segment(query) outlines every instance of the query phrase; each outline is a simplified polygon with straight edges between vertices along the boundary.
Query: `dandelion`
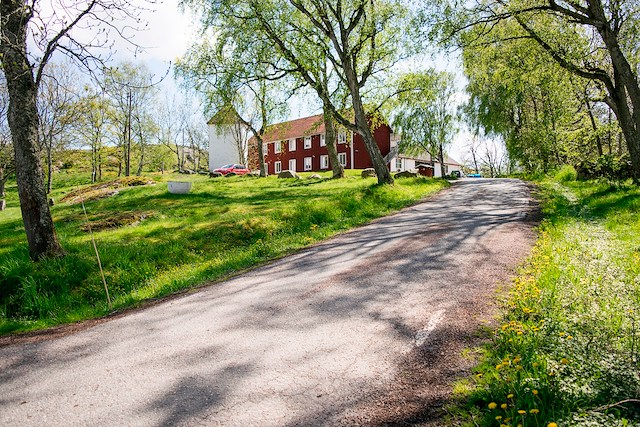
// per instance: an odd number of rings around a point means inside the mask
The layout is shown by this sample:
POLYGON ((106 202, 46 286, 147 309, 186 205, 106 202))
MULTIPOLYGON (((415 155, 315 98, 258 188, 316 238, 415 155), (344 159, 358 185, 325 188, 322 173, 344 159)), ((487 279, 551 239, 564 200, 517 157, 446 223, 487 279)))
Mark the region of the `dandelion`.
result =
POLYGON ((561 363, 565 365, 569 363, 568 359, 566 358, 562 358, 561 361, 561 363))
POLYGON ((548 424, 547 427, 558 427, 558 425, 554 422, 552 422, 548 424))
POLYGON ((538 390, 534 389, 533 391, 532 389, 532 393, 535 395, 538 395, 538 390))
POLYGON ((481 373, 480 373, 476 374, 477 379, 478 378, 480 378, 484 375, 481 373))
POLYGON ((512 399, 514 396, 514 394, 508 394, 507 397, 507 399, 512 399))
POLYGON ((502 404, 501 405, 501 409, 506 410, 508 408, 508 404, 504 403, 502 404))
POLYGON ((523 415, 524 415, 528 412, 525 410, 518 410, 518 414, 523 415))
POLYGON ((488 404, 488 408, 492 410, 496 408, 497 408, 497 403, 493 402, 492 402, 488 404))
POLYGON ((513 360, 513 363, 519 363, 521 361, 521 357, 520 356, 516 356, 513 360))
POLYGON ((498 421, 502 419, 502 417, 503 416, 499 415, 494 418, 498 421))
POLYGON ((568 340, 572 340, 574 338, 570 335, 569 335, 565 338, 568 340))
POLYGON ((534 408, 535 409, 531 409, 529 412, 532 414, 538 414, 540 411, 539 410, 534 408))

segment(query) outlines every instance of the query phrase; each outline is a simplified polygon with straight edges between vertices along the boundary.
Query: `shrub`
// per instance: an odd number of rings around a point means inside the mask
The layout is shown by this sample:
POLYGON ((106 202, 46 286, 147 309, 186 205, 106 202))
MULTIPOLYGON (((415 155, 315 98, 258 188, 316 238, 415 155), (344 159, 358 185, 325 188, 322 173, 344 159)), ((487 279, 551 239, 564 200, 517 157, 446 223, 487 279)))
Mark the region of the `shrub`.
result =
POLYGON ((573 166, 569 165, 565 165, 558 171, 555 177, 557 181, 562 182, 566 182, 575 181, 577 178, 577 174, 576 170, 573 166))

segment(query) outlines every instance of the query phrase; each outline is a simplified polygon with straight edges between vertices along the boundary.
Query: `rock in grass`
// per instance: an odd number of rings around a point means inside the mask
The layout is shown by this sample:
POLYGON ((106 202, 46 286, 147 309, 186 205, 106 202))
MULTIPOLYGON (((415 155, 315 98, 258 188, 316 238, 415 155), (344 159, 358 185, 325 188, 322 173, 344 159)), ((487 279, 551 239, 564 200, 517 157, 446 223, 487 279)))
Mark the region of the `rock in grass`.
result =
POLYGON ((364 178, 373 177, 377 177, 377 175, 374 169, 372 168, 365 168, 361 173, 361 177, 364 178))
POLYGON ((323 179, 321 178, 323 177, 318 174, 313 174, 309 176, 308 175, 307 179, 323 179))
POLYGON ((401 171, 403 172, 399 172, 394 175, 394 178, 414 178, 418 176, 418 174, 417 172, 409 171, 401 171))
POLYGON ((283 171, 278 174, 278 178, 291 179, 300 179, 299 175, 294 171, 290 170, 286 170, 284 171, 283 171))

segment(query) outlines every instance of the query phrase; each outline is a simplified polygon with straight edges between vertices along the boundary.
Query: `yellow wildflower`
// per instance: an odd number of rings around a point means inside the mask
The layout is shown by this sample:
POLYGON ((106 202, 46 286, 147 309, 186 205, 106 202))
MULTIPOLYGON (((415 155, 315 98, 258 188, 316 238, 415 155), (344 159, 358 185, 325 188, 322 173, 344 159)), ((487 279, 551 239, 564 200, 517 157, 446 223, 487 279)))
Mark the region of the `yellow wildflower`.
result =
POLYGON ((493 402, 492 402, 488 404, 488 408, 491 409, 495 409, 497 407, 497 403, 493 402))
POLYGON ((518 410, 518 412, 520 415, 524 415, 528 412, 525 410, 518 410))
POLYGON ((532 393, 535 395, 538 395, 538 390, 534 389, 533 391, 532 389, 532 393))
POLYGON ((530 412, 532 414, 538 414, 540 411, 539 410, 534 408, 535 409, 531 409, 530 412))
POLYGON ((499 415, 494 418, 499 421, 500 420, 502 419, 502 416, 500 415, 499 415))
POLYGON ((507 399, 512 399, 514 396, 514 394, 508 394, 507 397, 507 399))
POLYGON ((504 403, 502 404, 501 405, 501 409, 506 410, 508 407, 509 406, 505 403, 504 403))
POLYGON ((561 361, 561 363, 566 365, 566 364, 570 363, 569 362, 567 358, 562 358, 561 361))
POLYGON ((547 427, 558 427, 558 425, 554 422, 552 422, 548 424, 547 427))

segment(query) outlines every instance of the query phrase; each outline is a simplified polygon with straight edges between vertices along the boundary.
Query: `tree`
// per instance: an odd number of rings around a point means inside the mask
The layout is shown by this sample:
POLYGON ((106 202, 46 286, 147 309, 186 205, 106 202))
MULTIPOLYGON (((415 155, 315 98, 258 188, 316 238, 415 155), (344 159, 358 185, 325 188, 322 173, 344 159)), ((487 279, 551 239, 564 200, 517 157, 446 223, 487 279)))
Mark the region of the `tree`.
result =
POLYGON ((105 92, 111 99, 114 111, 114 120, 119 128, 119 146, 121 150, 124 167, 124 176, 130 176, 131 170, 132 149, 137 142, 141 159, 144 161, 144 150, 146 142, 146 136, 145 127, 150 119, 148 109, 155 95, 155 85, 152 81, 153 77, 144 65, 137 65, 130 62, 123 62, 117 66, 106 69, 104 81, 105 92))
POLYGON ((392 178, 373 136, 363 98, 363 91, 378 73, 387 70, 402 57, 400 45, 404 29, 410 26, 409 9, 402 1, 353 1, 291 0, 287 2, 272 2, 256 0, 218 0, 214 1, 187 0, 183 2, 202 13, 205 28, 245 28, 256 40, 265 40, 272 44, 278 59, 285 60, 280 62, 274 61, 269 64, 281 71, 295 74, 317 93, 326 109, 337 123, 361 136, 376 171, 379 183, 393 183, 392 178), (346 112, 338 106, 318 73, 319 58, 328 62, 332 70, 346 87, 350 96, 350 111, 346 112))
POLYGON ((553 0, 493 0, 477 4, 447 23, 445 32, 450 36, 467 28, 476 27, 481 34, 488 34, 498 27, 498 23, 506 21, 515 23, 520 31, 510 35, 509 40, 529 39, 535 42, 558 65, 572 74, 591 81, 603 90, 606 95, 604 100, 616 116, 626 142, 632 163, 634 182, 640 182, 640 87, 637 73, 640 11, 635 0, 614 0, 610 1, 594 0, 561 1, 553 0))
POLYGON ((445 72, 437 72, 432 70, 420 73, 408 73, 402 76, 399 81, 398 96, 394 106, 393 126, 401 133, 402 137, 399 149, 403 152, 410 154, 422 154, 426 152, 430 154, 431 158, 437 158, 440 164, 442 177, 446 176, 445 165, 445 150, 452 143, 454 134, 456 130, 455 121, 455 114, 452 110, 454 90, 453 74, 445 72))
POLYGON ((45 68, 45 73, 40 86, 37 101, 39 120, 39 132, 38 136, 39 150, 45 152, 47 168, 47 180, 46 189, 49 194, 52 190, 53 168, 53 151, 63 149, 67 143, 72 125, 78 119, 77 110, 74 106, 79 91, 77 87, 78 75, 73 70, 70 63, 63 63, 59 64, 49 63, 45 68))
POLYGON ((111 106, 107 98, 100 92, 94 92, 88 94, 75 104, 78 114, 77 120, 74 123, 75 132, 82 138, 83 144, 89 147, 91 160, 91 182, 94 183, 102 179, 103 150, 107 136, 109 124, 109 119, 111 106))
POLYGON ((184 103, 180 103, 174 95, 171 99, 165 97, 164 101, 162 102, 156 112, 159 129, 158 139, 160 143, 169 149, 176 157, 176 166, 179 171, 183 171, 184 159, 185 157, 184 144, 181 146, 178 142, 179 136, 182 132, 187 115, 185 111, 186 106, 184 103))
POLYGON ((207 40, 191 47, 187 53, 177 64, 177 71, 181 76, 194 85, 196 90, 203 94, 208 111, 215 114, 213 124, 220 126, 224 126, 230 123, 238 123, 250 130, 255 140, 253 148, 257 151, 260 176, 264 178, 267 174, 265 167, 263 147, 263 137, 269 126, 284 115, 288 108, 287 102, 293 91, 288 84, 285 74, 277 71, 269 62, 272 54, 266 45, 251 43, 256 36, 248 33, 249 37, 238 38, 237 43, 252 48, 230 50, 226 48, 224 37, 218 37, 213 45, 207 40), (246 55, 256 57, 250 59, 246 55))
POLYGON ((582 163, 601 156, 601 138, 597 137, 601 119, 607 116, 602 112, 601 91, 588 80, 574 76, 559 66, 531 38, 516 39, 521 30, 516 23, 504 21, 496 24, 490 34, 486 34, 479 28, 473 28, 464 35, 465 45, 462 57, 465 73, 469 81, 466 89, 470 96, 464 110, 465 116, 478 135, 481 127, 488 136, 500 136, 505 142, 511 159, 517 160, 527 171, 547 171, 563 164, 571 164, 577 167, 582 163))
POLYGON ((5 185, 7 181, 13 174, 15 169, 15 165, 10 131, 8 127, 7 119, 7 112, 9 103, 6 83, 3 76, 0 73, 0 211, 4 209, 6 205, 5 198, 5 185))
POLYGON ((108 47, 111 39, 109 29, 114 29, 119 35, 127 37, 116 26, 138 9, 126 0, 71 0, 63 4, 44 4, 38 0, 27 2, 20 0, 3 0, 0 4, 0 62, 6 78, 9 96, 8 122, 10 127, 15 157, 16 176, 21 209, 31 259, 36 260, 46 257, 62 256, 64 252, 57 237, 49 208, 37 143, 39 123, 36 101, 39 87, 44 75, 44 69, 56 52, 66 54, 88 67, 101 58, 90 53, 100 47, 108 47), (72 30, 79 26, 95 30, 88 42, 78 38, 72 30))

